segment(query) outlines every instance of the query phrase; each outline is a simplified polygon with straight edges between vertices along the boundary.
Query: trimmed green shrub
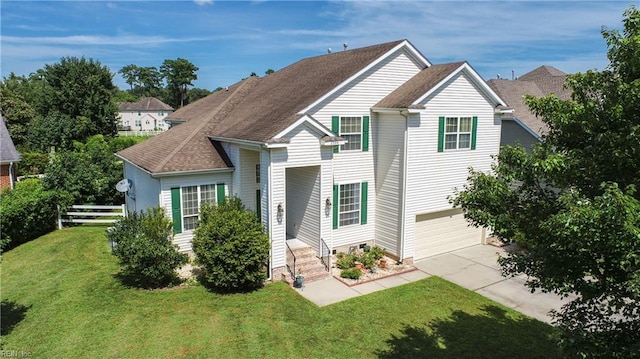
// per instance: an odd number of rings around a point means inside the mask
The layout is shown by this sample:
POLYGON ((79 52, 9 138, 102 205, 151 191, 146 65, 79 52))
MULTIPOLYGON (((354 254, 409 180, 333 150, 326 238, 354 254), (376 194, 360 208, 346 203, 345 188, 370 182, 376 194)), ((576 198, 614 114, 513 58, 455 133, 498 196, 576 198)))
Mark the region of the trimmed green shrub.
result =
POLYGON ((117 257, 122 268, 120 275, 125 284, 140 287, 161 287, 172 283, 177 280, 176 269, 188 262, 188 255, 178 252, 178 246, 172 243, 172 222, 166 217, 162 208, 154 207, 145 212, 137 213, 129 213, 127 217, 115 223, 114 227, 107 231, 107 238, 114 243, 113 254, 117 257))
POLYGON ((340 275, 342 278, 355 279, 359 279, 362 274, 362 272, 356 268, 348 268, 350 269, 345 269, 341 271, 340 275))
POLYGON ((355 261, 359 258, 354 254, 348 254, 341 252, 337 254, 337 258, 336 265, 339 269, 347 269, 355 267, 355 261))
POLYGON ((386 253, 385 249, 382 248, 378 246, 373 246, 370 251, 369 253, 374 257, 374 260, 378 260, 382 258, 386 253))
POLYGON ((374 256, 369 252, 364 252, 358 259, 359 262, 362 263, 365 268, 370 269, 374 268, 376 265, 376 260, 374 256))
POLYGON ((245 209, 240 200, 232 196, 219 205, 203 204, 200 212, 201 218, 192 243, 197 262, 203 266, 203 274, 201 278, 205 284, 215 290, 226 292, 232 292, 253 290, 261 287, 268 276, 264 267, 268 260, 270 243, 268 235, 254 213, 245 209))
POLYGON ((55 192, 45 190, 40 179, 29 179, 16 183, 15 189, 8 189, 0 193, 0 231, 0 237, 3 244, 3 250, 7 250, 34 239, 52 231, 56 228, 58 198, 55 192))

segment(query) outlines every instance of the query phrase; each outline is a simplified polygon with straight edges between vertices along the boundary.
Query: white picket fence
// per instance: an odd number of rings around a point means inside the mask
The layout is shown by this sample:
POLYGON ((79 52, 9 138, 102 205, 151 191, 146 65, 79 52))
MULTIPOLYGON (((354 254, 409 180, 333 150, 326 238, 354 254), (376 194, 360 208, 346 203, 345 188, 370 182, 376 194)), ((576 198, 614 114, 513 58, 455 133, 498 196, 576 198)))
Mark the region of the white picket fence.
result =
POLYGON ((62 213, 58 207, 58 228, 63 229, 63 223, 83 223, 106 224, 113 223, 125 217, 127 213, 125 205, 75 205, 71 206, 69 211, 62 213))
POLYGON ((145 131, 137 130, 133 130, 131 131, 118 131, 118 135, 122 137, 132 137, 130 136, 139 137, 150 137, 155 136, 165 131, 159 131, 143 130, 145 131))

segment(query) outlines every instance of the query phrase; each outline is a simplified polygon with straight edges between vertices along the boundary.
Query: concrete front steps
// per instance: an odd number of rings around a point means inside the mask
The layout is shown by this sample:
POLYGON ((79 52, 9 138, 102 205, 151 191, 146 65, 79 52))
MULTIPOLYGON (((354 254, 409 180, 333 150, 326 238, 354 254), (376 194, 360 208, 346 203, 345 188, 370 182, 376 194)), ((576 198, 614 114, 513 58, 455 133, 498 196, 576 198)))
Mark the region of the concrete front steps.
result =
MULTIPOLYGON (((291 248, 292 252, 296 259, 296 274, 304 276, 304 284, 325 278, 331 275, 326 269, 324 265, 312 247, 304 245, 305 246, 296 246, 291 248)), ((294 280, 288 272, 283 275, 283 280, 293 286, 294 280)), ((287 263, 293 264, 293 258, 287 249, 287 263)))

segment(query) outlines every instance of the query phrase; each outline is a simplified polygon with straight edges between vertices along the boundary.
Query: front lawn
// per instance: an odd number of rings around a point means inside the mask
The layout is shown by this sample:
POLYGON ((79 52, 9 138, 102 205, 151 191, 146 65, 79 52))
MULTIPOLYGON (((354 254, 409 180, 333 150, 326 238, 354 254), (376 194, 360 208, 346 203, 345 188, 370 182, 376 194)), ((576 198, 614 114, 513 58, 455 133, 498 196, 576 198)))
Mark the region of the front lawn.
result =
POLYGON ((2 329, 2 350, 30 354, 32 358, 65 358, 69 357, 96 358, 347 358, 515 358, 549 358, 558 356, 552 327, 524 316, 472 292, 435 277, 320 308, 305 299, 282 283, 273 284, 251 294, 221 295, 212 293, 200 286, 186 288, 151 291, 123 287, 114 276, 118 271, 116 260, 110 254, 103 228, 77 227, 53 232, 3 254, 1 267, 2 329))

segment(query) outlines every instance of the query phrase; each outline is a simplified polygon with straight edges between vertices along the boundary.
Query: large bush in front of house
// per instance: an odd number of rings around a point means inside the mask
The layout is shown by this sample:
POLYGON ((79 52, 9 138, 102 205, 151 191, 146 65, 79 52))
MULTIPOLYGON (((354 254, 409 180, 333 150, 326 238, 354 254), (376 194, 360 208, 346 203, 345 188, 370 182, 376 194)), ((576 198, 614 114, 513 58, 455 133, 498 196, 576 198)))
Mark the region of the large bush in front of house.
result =
POLYGON ((203 276, 204 284, 215 290, 226 292, 248 291, 260 288, 267 277, 266 265, 269 255, 269 238, 254 212, 245 209, 238 198, 232 197, 217 205, 203 204, 201 211, 201 219, 195 231, 195 236, 192 243, 197 262, 203 266, 203 276))
POLYGON ((16 183, 15 189, 8 189, 0 192, 0 241, 3 251, 17 246, 55 230, 57 217, 57 204, 58 198, 56 192, 45 190, 40 179, 29 179, 16 183))
POLYGON ((113 244, 113 253, 118 259, 121 269, 120 277, 125 284, 140 287, 161 287, 173 283, 177 278, 176 269, 188 262, 188 255, 178 252, 178 246, 172 243, 172 222, 166 217, 162 208, 155 207, 140 213, 135 212, 129 213, 127 217, 115 223, 113 227, 107 231, 107 237, 113 244))

